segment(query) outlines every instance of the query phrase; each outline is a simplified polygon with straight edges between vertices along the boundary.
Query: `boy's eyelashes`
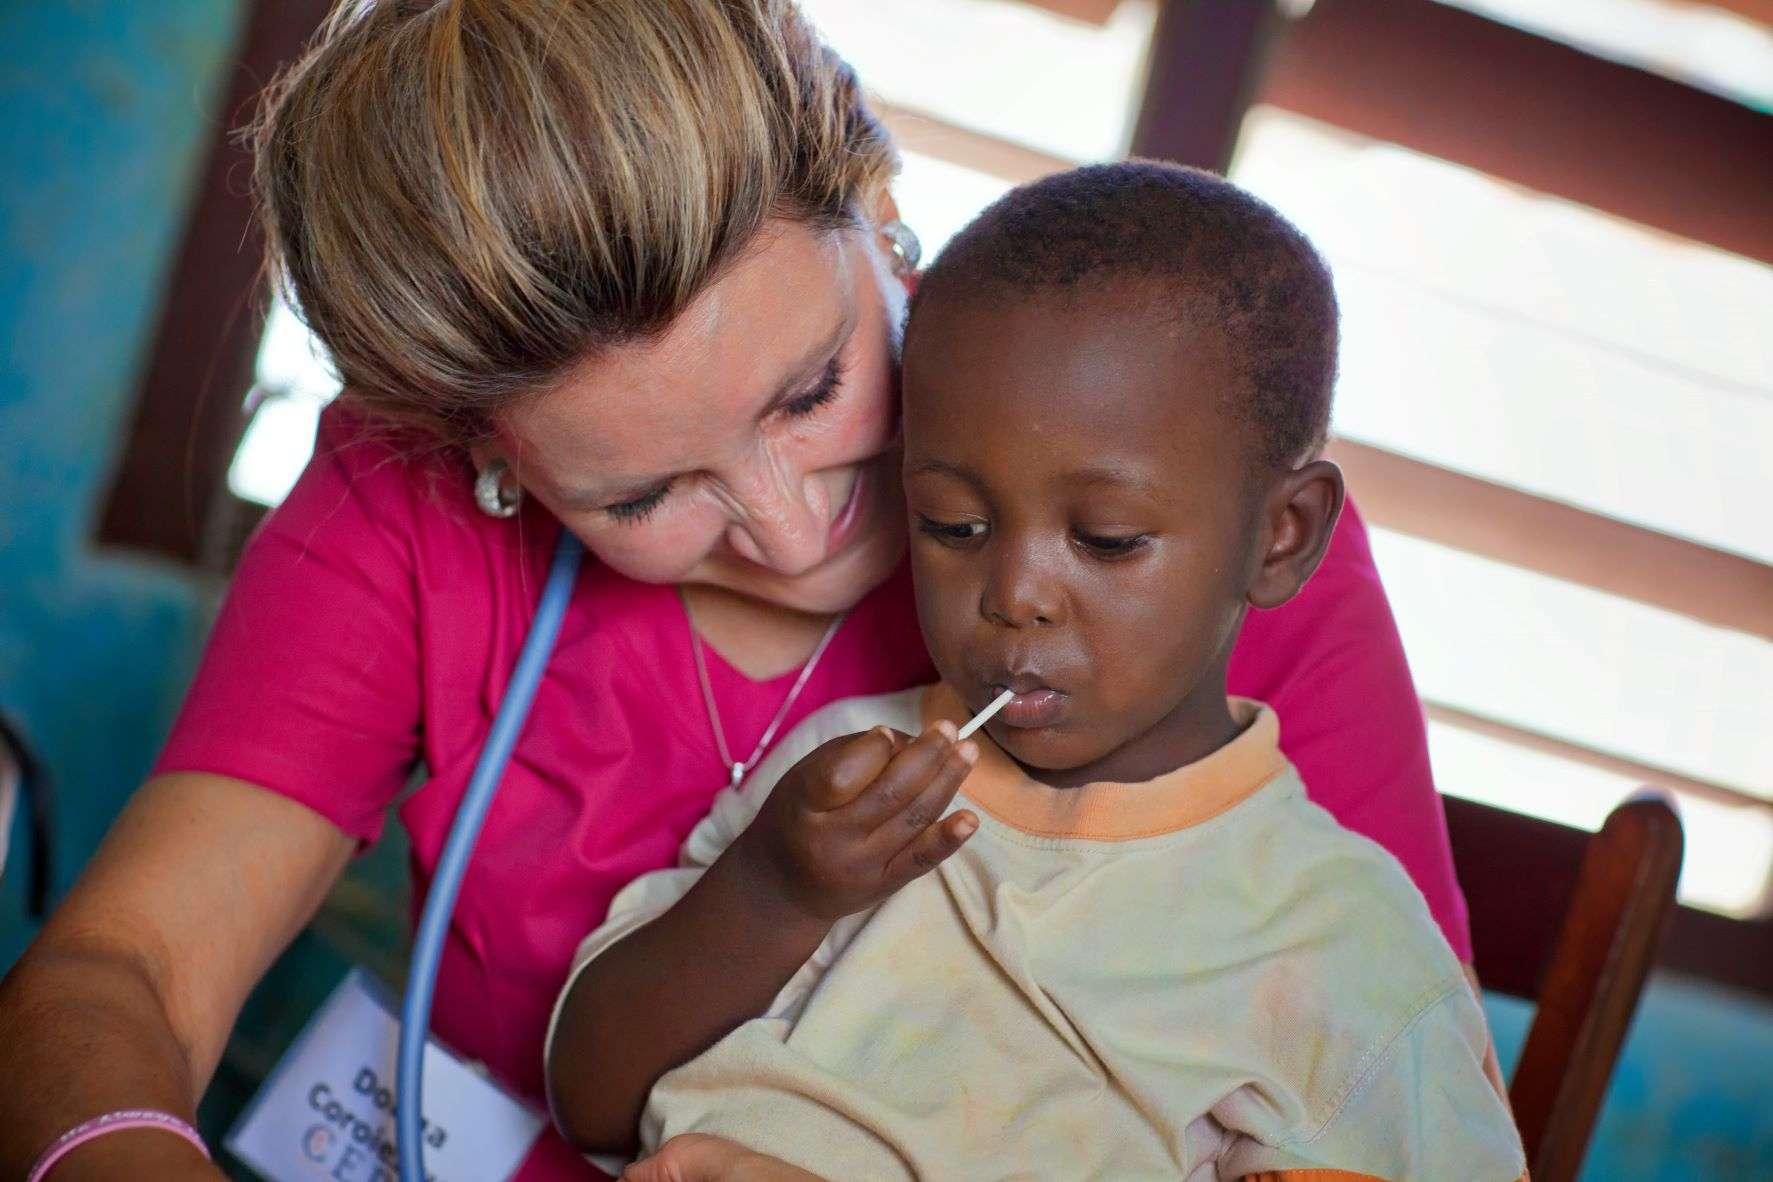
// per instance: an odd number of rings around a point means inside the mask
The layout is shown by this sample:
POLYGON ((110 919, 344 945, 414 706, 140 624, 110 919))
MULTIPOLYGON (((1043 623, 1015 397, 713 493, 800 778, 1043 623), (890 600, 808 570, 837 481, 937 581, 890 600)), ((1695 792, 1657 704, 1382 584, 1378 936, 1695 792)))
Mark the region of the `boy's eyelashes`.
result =
POLYGON ((1122 536, 1092 535, 1074 531, 1074 538, 1080 546, 1094 552, 1100 557, 1121 557, 1132 553, 1144 547, 1151 539, 1151 535, 1142 533, 1122 536))
POLYGON ((918 530, 922 533, 938 541, 951 545, 960 545, 977 540, 983 536, 986 531, 985 523, 978 521, 943 522, 917 513, 918 530))
MULTIPOLYGON (((918 512, 916 519, 919 532, 950 548, 965 548, 982 541, 989 531, 988 523, 978 520, 943 521, 918 512)), ((1073 527, 1070 534, 1074 545, 1098 558, 1113 558, 1122 557, 1140 550, 1151 541, 1151 533, 1138 533, 1114 535, 1095 533, 1073 527)))
MULTIPOLYGON (((841 354, 833 357, 812 389, 778 406, 779 413, 791 418, 806 417, 833 401, 839 393, 845 370, 841 354)), ((619 523, 634 524, 644 522, 666 499, 675 481, 668 480, 636 497, 604 506, 602 512, 619 523)))

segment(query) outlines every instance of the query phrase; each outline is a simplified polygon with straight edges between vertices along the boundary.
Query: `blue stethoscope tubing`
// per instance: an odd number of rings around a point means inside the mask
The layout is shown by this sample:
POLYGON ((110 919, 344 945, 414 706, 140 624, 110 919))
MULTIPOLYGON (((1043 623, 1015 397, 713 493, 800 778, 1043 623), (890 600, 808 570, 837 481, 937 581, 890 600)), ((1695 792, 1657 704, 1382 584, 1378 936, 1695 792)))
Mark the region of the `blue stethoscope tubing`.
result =
POLYGON ((554 552, 537 611, 442 850, 416 932, 401 1015, 397 1068, 397 1147, 401 1182, 424 1182, 422 1156, 422 1063, 439 964, 449 923, 473 849, 549 661, 583 557, 583 547, 572 533, 564 529, 554 552))

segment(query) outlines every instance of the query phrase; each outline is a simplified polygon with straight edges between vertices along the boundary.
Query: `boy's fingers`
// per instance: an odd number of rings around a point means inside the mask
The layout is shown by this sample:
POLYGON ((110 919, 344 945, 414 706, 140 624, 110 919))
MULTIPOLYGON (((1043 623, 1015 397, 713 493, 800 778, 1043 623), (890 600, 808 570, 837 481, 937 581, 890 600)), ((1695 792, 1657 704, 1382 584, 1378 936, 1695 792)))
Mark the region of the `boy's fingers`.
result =
POLYGON ((962 809, 928 827, 893 858, 887 869, 889 881, 904 884, 934 869, 959 849, 978 829, 978 819, 971 811, 962 809))
POLYGON ((884 860, 890 860, 941 818, 976 762, 977 746, 969 742, 948 746, 943 760, 923 786, 898 809, 880 819, 871 841, 884 860))
POLYGON ((884 734, 892 743, 892 754, 895 756, 916 740, 914 736, 883 725, 874 728, 876 732, 884 734))
POLYGON ((814 810, 825 811, 841 807, 854 799, 878 777, 898 752, 909 742, 909 738, 882 725, 863 733, 831 741, 823 746, 814 756, 819 765, 811 769, 806 801, 814 810))
POLYGON ((942 721, 907 744, 903 745, 867 787, 855 796, 843 810, 845 822, 859 827, 862 832, 872 832, 887 818, 899 812, 920 794, 942 767, 953 750, 954 726, 942 721))

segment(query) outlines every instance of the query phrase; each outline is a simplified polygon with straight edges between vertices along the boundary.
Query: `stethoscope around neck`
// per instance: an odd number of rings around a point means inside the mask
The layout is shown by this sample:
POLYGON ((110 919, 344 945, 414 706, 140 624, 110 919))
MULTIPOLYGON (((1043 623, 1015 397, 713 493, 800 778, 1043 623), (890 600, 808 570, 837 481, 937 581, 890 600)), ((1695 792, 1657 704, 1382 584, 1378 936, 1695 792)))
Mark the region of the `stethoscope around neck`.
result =
POLYGON ((401 1013, 397 1065, 397 1147, 401 1182, 423 1182, 422 1065, 440 960, 450 921, 471 854, 547 666, 583 557, 583 546, 570 531, 562 529, 536 613, 447 837, 417 926, 401 1013))
MULTIPOLYGON (((583 546, 569 530, 562 529, 535 616, 456 815, 449 829, 416 931, 401 1013, 397 1066, 397 1148, 401 1182, 424 1182, 422 1134, 422 1065, 440 960, 449 924, 472 851, 548 663, 584 555, 583 546)), ((505 486, 506 466, 500 461, 481 470, 474 490, 482 511, 500 518, 516 515, 522 496, 505 486)), ((903 277, 914 274, 922 252, 916 234, 895 218, 879 226, 895 259, 895 271, 903 277)), ((710 711, 718 742, 724 745, 710 691, 710 711)), ((820 643, 820 652, 830 640, 835 624, 820 643)), ((810 672, 811 662, 802 670, 802 683, 810 672)), ((740 772, 748 765, 732 763, 740 772)))

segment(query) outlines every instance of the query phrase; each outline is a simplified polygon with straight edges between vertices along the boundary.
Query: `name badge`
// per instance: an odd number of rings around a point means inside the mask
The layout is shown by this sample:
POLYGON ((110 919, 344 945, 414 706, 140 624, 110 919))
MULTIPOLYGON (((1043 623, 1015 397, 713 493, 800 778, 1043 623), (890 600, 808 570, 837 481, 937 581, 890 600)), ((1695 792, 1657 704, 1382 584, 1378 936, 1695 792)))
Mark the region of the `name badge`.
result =
MULTIPOLYGON (((394 1107, 399 1022, 396 1007, 379 984, 360 969, 352 969, 306 1026, 226 1138, 227 1148, 271 1182, 395 1182, 398 1176, 394 1107)), ((507 1179, 516 1169, 542 1129, 543 1118, 430 1039, 423 1058, 423 1132, 425 1173, 430 1182, 475 1182, 507 1179)))

